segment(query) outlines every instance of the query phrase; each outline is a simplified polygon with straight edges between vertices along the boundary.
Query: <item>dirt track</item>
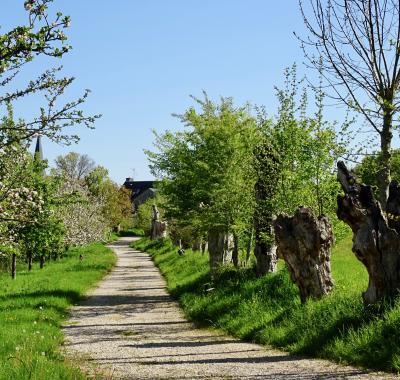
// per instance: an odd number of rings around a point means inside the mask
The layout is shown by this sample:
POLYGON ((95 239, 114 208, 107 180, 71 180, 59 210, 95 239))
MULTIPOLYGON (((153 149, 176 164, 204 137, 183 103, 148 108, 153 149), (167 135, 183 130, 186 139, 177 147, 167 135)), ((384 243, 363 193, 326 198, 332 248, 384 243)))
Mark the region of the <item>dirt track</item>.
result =
POLYGON ((339 366, 327 361, 298 358, 276 350, 268 350, 261 346, 238 341, 230 337, 204 329, 199 329, 186 321, 177 303, 170 298, 165 287, 165 282, 147 254, 128 248, 133 238, 123 238, 109 246, 118 254, 118 265, 89 296, 84 302, 72 309, 70 319, 64 327, 66 338, 65 348, 72 355, 78 353, 104 370, 108 379, 286 379, 386 379, 395 377, 369 373, 365 371, 350 367, 339 366))

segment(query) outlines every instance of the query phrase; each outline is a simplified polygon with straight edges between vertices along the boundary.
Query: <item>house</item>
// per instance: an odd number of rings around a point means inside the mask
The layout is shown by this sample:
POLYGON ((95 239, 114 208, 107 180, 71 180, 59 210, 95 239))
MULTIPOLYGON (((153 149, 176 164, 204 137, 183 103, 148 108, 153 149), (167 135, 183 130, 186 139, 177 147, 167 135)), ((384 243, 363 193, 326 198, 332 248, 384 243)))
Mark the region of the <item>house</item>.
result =
POLYGON ((126 178, 126 179, 123 185, 126 188, 132 191, 132 198, 133 208, 134 214, 138 209, 138 207, 149 199, 155 197, 157 191, 155 187, 157 181, 134 181, 133 178, 126 178))

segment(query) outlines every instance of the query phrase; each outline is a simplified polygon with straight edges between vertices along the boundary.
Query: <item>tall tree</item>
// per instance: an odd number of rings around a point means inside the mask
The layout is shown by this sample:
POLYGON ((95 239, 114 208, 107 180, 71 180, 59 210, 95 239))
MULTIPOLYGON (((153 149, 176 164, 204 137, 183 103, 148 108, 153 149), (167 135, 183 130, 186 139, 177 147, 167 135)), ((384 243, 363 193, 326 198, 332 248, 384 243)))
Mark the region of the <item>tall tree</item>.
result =
POLYGON ((391 166, 391 147, 393 135, 393 129, 399 109, 400 61, 400 3, 396 0, 299 0, 300 6, 304 21, 309 33, 307 38, 300 38, 310 64, 321 71, 333 90, 332 96, 364 116, 366 121, 378 135, 380 140, 381 160, 378 179, 379 201, 385 210, 387 201, 391 166))
POLYGON ((88 155, 84 154, 82 155, 75 152, 71 152, 63 156, 58 156, 55 161, 55 167, 53 173, 62 177, 65 177, 71 180, 78 181, 83 181, 95 168, 95 163, 88 155))
POLYGON ((163 178, 159 191, 165 198, 166 217, 181 220, 193 226, 198 226, 202 232, 208 233, 209 241, 210 263, 212 269, 229 259, 234 241, 239 242, 228 235, 238 235, 244 228, 249 226, 253 211, 255 177, 252 165, 252 154, 256 139, 256 128, 254 118, 250 117, 246 107, 235 107, 231 98, 222 98, 219 104, 214 103, 205 95, 204 100, 195 99, 200 107, 199 111, 192 107, 179 117, 186 127, 184 131, 175 133, 167 132, 162 135, 156 135, 155 145, 158 152, 147 152, 150 159, 152 171, 157 176, 163 178))

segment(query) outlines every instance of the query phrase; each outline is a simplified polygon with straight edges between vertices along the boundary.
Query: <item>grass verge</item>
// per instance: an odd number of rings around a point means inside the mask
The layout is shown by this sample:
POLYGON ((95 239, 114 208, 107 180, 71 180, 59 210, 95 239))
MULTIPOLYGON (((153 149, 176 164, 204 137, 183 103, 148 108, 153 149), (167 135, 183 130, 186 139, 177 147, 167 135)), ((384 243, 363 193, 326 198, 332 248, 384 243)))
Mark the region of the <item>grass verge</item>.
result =
POLYGON ((367 272, 351 251, 351 238, 344 239, 334 247, 332 257, 332 271, 336 286, 330 295, 319 301, 312 300, 301 306, 297 288, 292 283, 285 267, 281 261, 277 273, 256 279, 252 268, 236 270, 232 267, 228 267, 222 271, 210 290, 211 285, 208 267, 208 256, 188 250, 181 258, 177 253, 177 248, 167 241, 152 241, 145 238, 133 243, 136 248, 150 253, 154 261, 166 278, 170 293, 179 300, 187 317, 197 323, 214 326, 242 339, 280 348, 293 353, 325 358, 346 364, 360 365, 368 368, 396 372, 400 371, 400 301, 367 308, 362 305, 361 292, 366 289, 368 281, 367 272))
POLYGON ((112 251, 101 244, 93 244, 86 247, 71 249, 62 260, 48 264, 43 270, 35 268, 32 272, 20 271, 14 281, 10 279, 8 274, 0 274, 0 379, 31 379, 35 380, 52 379, 86 379, 79 369, 73 367, 62 355, 60 351, 60 346, 63 342, 63 335, 60 329, 62 323, 67 316, 67 309, 76 302, 113 267, 116 259, 112 251), (83 261, 78 260, 81 253, 84 257, 83 261))

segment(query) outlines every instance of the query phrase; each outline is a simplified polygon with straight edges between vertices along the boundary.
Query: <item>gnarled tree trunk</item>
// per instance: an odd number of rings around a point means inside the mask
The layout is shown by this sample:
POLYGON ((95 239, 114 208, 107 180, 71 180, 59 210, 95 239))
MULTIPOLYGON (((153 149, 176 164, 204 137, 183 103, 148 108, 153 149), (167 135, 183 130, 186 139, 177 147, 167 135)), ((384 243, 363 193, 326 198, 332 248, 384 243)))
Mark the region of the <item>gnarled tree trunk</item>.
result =
POLYGON ((386 297, 391 297, 399 293, 400 285, 400 225, 399 221, 400 211, 400 188, 396 182, 392 181, 389 187, 389 196, 386 206, 387 218, 383 212, 380 204, 375 198, 371 186, 357 183, 357 177, 347 169, 343 162, 338 162, 338 179, 346 195, 338 197, 338 218, 348 224, 353 232, 353 245, 352 249, 356 256, 365 266, 369 275, 369 284, 367 289, 363 294, 364 304, 373 304, 386 297))
POLYGON ((208 248, 210 261, 210 265, 211 275, 214 276, 216 269, 221 265, 231 262, 233 249, 234 244, 232 235, 226 232, 216 231, 209 231, 208 236, 208 248))
POLYGON ((151 229, 150 236, 152 240, 159 238, 161 238, 166 237, 167 233, 167 223, 159 220, 159 212, 155 204, 152 207, 153 216, 152 214, 151 229))
POLYGON ((326 216, 322 215, 317 218, 310 208, 300 207, 292 217, 285 214, 280 214, 274 222, 275 235, 278 247, 278 256, 284 259, 288 267, 292 280, 298 287, 300 291, 300 297, 303 304, 309 298, 319 299, 331 291, 333 284, 331 273, 330 262, 331 249, 334 241, 331 224, 329 220, 326 216))

